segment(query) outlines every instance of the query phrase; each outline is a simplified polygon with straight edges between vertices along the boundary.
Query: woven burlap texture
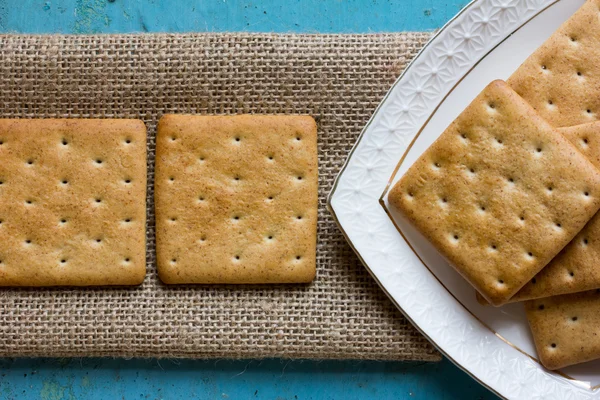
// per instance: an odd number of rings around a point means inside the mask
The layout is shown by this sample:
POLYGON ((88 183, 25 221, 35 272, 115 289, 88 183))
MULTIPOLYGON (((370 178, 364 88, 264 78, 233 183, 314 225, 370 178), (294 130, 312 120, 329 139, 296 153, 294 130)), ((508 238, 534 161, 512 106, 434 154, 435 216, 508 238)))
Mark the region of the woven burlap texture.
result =
POLYGON ((170 34, 142 35, 52 36, 0 35, 0 116, 13 118, 54 117, 105 118, 140 118, 147 124, 149 137, 147 260, 148 275, 143 285, 136 288, 106 288, 0 289, 0 356, 112 356, 131 357, 334 358, 416 360, 439 360, 440 356, 390 302, 352 252, 325 206, 326 197, 357 136, 395 79, 431 35, 426 33, 373 35, 170 34), (231 114, 242 113, 311 114, 318 122, 320 171, 317 278, 311 285, 209 286, 165 286, 159 281, 155 270, 153 192, 154 139, 157 120, 166 113, 231 114))

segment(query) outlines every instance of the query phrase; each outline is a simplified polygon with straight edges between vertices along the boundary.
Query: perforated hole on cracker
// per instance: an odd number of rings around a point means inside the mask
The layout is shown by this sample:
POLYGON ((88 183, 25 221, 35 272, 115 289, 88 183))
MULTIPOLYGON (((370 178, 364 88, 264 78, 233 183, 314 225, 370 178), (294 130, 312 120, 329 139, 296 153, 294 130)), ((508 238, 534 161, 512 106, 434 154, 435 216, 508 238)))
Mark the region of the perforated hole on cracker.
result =
POLYGON ((159 122, 157 134, 155 196, 157 265, 161 281, 172 284, 189 283, 279 283, 308 282, 314 279, 316 264, 317 191, 318 187, 316 125, 313 119, 307 116, 212 116, 166 115, 159 122))

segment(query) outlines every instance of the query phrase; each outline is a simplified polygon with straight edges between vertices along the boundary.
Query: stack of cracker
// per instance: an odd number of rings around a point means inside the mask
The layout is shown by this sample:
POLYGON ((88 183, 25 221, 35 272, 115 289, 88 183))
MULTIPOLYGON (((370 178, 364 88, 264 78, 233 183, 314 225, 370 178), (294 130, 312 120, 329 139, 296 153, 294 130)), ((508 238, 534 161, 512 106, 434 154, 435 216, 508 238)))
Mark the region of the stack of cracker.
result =
POLYGON ((520 66, 507 82, 492 81, 415 163, 392 189, 389 196, 390 204, 428 238, 453 267, 477 289, 479 300, 496 306, 523 300, 540 360, 549 370, 600 358, 600 289, 600 131, 600 98, 597 93, 600 86, 600 0, 589 0, 520 66))

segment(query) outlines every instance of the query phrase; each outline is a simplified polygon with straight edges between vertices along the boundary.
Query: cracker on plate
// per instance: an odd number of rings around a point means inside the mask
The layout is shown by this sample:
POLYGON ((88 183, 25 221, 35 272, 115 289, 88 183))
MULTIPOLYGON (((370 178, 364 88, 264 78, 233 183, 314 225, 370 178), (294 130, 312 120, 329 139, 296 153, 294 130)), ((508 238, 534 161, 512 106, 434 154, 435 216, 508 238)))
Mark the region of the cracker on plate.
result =
POLYGON ((159 122, 157 137, 155 188, 157 265, 161 280, 166 283, 276 283, 309 282, 315 277, 318 172, 317 165, 317 140, 315 120, 308 116, 256 116, 252 115, 220 116, 164 115, 159 122))
POLYGON ((503 81, 494 81, 475 99, 414 164, 388 194, 390 204, 420 230, 458 271, 492 304, 499 305, 506 302, 553 258, 584 226, 600 207, 600 171, 565 138, 544 120, 503 81))
MULTIPOLYGON (((597 213, 565 248, 529 282, 511 298, 509 302, 514 302, 565 294, 586 291, 592 289, 600 288, 600 270, 597 266, 600 262, 600 214, 597 213)), ((597 166, 600 166, 600 121, 569 127, 556 129, 571 141, 585 155, 597 166)), ((489 304, 479 293, 476 298, 483 305, 489 304)))
POLYGON ((79 119, 0 119, 0 286, 113 285, 134 285, 143 282, 146 270, 145 246, 146 198, 146 127, 140 120, 79 119))
POLYGON ((600 358, 600 336, 597 331, 600 324, 600 290, 589 291, 527 301, 524 303, 527 316, 534 340, 537 352, 541 362, 545 367, 552 370, 600 358))
MULTIPOLYGON (((511 298, 511 302, 585 291, 592 289, 600 288, 600 229, 600 213, 597 213, 565 248, 541 271, 514 296, 511 298)), ((596 166, 600 167, 600 121, 566 128, 557 129, 561 133, 577 146, 579 150, 591 160, 596 166)))
POLYGON ((553 125, 558 127, 571 126, 598 120, 600 115, 600 43, 600 20, 598 16, 600 8, 600 0, 589 0, 565 22, 546 42, 527 58, 525 62, 512 74, 508 81, 512 88, 536 109, 539 114, 553 125))

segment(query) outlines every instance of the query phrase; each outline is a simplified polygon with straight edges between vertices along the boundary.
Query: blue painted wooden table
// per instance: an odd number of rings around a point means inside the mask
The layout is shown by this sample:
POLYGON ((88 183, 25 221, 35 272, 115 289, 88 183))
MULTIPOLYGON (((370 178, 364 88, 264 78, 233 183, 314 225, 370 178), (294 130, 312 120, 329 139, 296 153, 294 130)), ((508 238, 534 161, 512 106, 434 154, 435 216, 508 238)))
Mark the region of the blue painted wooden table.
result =
MULTIPOLYGON (((0 359, 0 398, 5 399, 172 399, 371 399, 492 399, 492 395, 447 360, 434 364, 390 362, 331 362, 268 360, 264 361, 118 360, 96 359, 0 359)), ((328 33, 333 32, 357 33, 411 30, 430 30, 440 27, 463 7, 468 1, 437 0, 170 0, 0 0, 0 32, 53 33, 232 31, 328 33)))

